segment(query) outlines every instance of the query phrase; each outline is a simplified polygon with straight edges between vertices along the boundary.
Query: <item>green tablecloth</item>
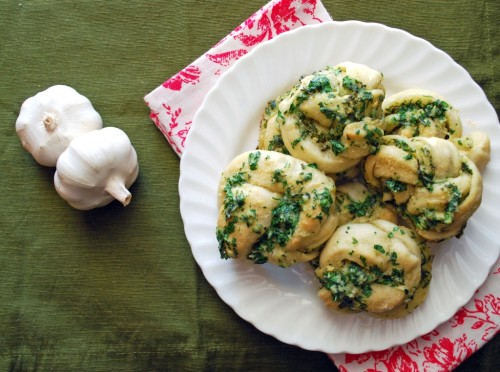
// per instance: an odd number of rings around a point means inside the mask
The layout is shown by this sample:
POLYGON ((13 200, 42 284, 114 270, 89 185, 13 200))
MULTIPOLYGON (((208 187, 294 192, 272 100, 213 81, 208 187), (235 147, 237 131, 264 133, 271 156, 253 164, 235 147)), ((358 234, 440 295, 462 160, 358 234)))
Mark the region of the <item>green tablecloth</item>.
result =
MULTIPOLYGON (((324 353, 306 351, 281 343, 242 320, 216 295, 193 260, 180 217, 178 192, 179 160, 150 120, 142 97, 200 55, 266 2, 262 1, 110 1, 0 0, 0 201, 0 370, 335 370, 324 353), (40 167, 22 147, 13 127, 21 105, 25 99, 53 84, 68 84, 89 98, 102 116, 106 126, 116 126, 127 132, 137 151, 141 167, 139 178, 131 190, 135 197, 126 209, 115 203, 95 211, 83 212, 72 209, 55 192, 52 182, 54 169, 40 167)), ((431 42, 451 55, 483 88, 496 109, 500 108, 500 97, 498 92, 500 3, 494 0, 442 2, 438 4, 432 0, 405 3, 386 0, 366 2, 324 0, 324 5, 336 20, 354 19, 379 22, 406 30, 431 42)), ((500 342, 498 336, 459 367, 459 371, 492 371, 499 361, 500 342)))

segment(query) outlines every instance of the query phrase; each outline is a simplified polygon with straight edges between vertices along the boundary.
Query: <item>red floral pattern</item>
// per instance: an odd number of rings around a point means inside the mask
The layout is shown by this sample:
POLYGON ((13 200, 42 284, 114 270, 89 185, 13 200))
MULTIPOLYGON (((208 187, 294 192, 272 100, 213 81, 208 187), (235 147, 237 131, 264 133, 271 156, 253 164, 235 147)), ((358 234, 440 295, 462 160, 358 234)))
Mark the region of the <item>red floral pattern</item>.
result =
POLYGON ((500 330, 500 282, 498 275, 500 271, 500 260, 499 260, 485 283, 475 294, 473 299, 456 313, 454 317, 434 330, 404 345, 395 347, 380 351, 357 354, 339 354, 331 355, 331 359, 335 362, 341 371, 362 371, 379 372, 402 371, 420 371, 422 367, 424 371, 440 372, 451 371, 476 351, 485 343, 493 338, 500 330))
POLYGON ((209 60, 215 63, 219 64, 223 66, 228 66, 233 62, 240 58, 242 56, 246 54, 248 52, 244 49, 241 49, 237 50, 233 50, 226 52, 215 54, 213 54, 207 53, 206 56, 209 60))
POLYGON ((258 11, 234 30, 209 51, 184 69, 173 76, 145 97, 145 101, 151 110, 150 118, 164 135, 169 143, 178 155, 182 155, 187 135, 190 129, 195 113, 202 103, 205 96, 226 69, 260 43, 271 39, 279 34, 307 24, 317 23, 332 20, 319 0, 273 0, 258 11))
POLYGON ((486 341, 492 338, 500 329, 495 319, 496 318, 500 317, 500 298, 491 293, 485 296, 484 299, 474 299, 468 304, 472 307, 465 306, 456 313, 451 323, 451 327, 457 327, 466 323, 471 324, 469 329, 474 330, 482 329, 483 334, 482 339, 486 341))
POLYGON ((463 334, 462 336, 452 341, 451 339, 444 337, 440 339, 435 343, 428 347, 423 348, 425 359, 424 363, 423 363, 425 371, 448 371, 458 366, 460 362, 464 360, 477 350, 478 346, 474 341, 467 340, 467 335, 463 334))
MULTIPOLYGON (((236 28, 203 56, 169 79, 144 98, 151 111, 150 118, 163 134, 176 153, 181 156, 194 115, 201 104, 206 94, 227 68, 257 45, 279 34, 306 24, 312 24, 332 20, 319 0, 273 0, 236 28)), ((499 332, 500 316, 500 260, 486 282, 469 303, 458 311, 454 317, 434 330, 406 344, 384 350, 358 354, 336 354, 330 356, 341 372, 352 371, 387 372, 392 371, 417 371, 423 366, 425 371, 448 371, 454 368, 499 332)))
POLYGON ((201 71, 197 66, 190 65, 184 69, 162 84, 163 87, 169 89, 176 91, 180 91, 183 84, 191 84, 195 85, 199 82, 201 71))

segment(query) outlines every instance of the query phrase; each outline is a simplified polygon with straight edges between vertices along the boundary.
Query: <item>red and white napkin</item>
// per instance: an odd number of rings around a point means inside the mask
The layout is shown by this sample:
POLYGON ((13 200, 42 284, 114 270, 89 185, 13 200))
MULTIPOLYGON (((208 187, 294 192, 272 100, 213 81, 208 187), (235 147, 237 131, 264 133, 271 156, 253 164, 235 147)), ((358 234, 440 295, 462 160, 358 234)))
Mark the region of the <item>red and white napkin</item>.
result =
MULTIPOLYGON (((145 96, 145 101, 151 110, 150 117, 177 154, 181 156, 184 149, 184 144, 194 116, 208 92, 222 74, 237 60, 259 44, 271 39, 281 33, 306 25, 332 20, 320 0, 272 0, 255 13, 207 52, 145 96)), ((500 331, 500 261, 499 259, 489 275, 486 282, 475 294, 472 300, 456 313, 454 317, 431 332, 404 345, 381 351, 358 354, 330 354, 329 356, 341 371, 416 371, 422 368, 426 371, 451 371, 500 331)))
POLYGON ((331 21, 331 17, 319 0, 273 0, 260 9, 207 52, 147 95, 145 100, 151 110, 150 116, 157 127, 161 130, 176 153, 180 156, 183 152, 185 139, 190 129, 194 114, 201 105, 207 93, 219 78, 233 63, 260 43, 271 39, 277 35, 304 25, 331 21))
POLYGON ((407 344, 380 351, 357 354, 329 354, 330 357, 341 371, 354 371, 389 372, 393 371, 408 372, 420 371, 439 372, 451 371, 492 338, 500 331, 500 258, 495 264, 486 281, 476 292, 473 298, 450 319, 429 333, 413 340, 407 344))

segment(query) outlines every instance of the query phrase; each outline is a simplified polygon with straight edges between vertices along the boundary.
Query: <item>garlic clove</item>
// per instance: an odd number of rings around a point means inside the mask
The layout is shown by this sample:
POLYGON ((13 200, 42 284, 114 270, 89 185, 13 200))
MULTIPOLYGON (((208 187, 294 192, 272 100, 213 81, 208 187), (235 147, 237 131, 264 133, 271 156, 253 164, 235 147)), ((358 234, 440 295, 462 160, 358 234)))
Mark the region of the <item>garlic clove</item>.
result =
POLYGON ((136 152, 127 135, 120 129, 113 127, 108 127, 90 132, 74 139, 58 159, 54 179, 55 188, 59 195, 76 209, 87 210, 104 206, 116 199, 126 206, 130 203, 132 196, 128 189, 135 181, 138 175, 139 169, 136 152))
POLYGON ((55 85, 29 98, 23 103, 15 125, 17 133, 25 150, 31 153, 34 158, 39 164, 51 167, 56 166, 57 160, 60 155, 74 138, 92 130, 100 129, 103 125, 101 117, 88 99, 69 86, 63 85, 55 85))

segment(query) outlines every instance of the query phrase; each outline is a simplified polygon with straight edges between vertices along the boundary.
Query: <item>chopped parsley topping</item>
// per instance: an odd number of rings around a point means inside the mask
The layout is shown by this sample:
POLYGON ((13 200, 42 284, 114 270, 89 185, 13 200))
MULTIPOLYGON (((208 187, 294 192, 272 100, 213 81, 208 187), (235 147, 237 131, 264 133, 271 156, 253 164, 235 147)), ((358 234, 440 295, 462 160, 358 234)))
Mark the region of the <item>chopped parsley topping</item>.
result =
POLYGON ((348 212, 357 217, 370 216, 373 212, 374 205, 377 201, 377 195, 370 195, 363 201, 356 201, 352 200, 346 207, 348 212))
POLYGON ((249 166, 250 170, 255 170, 257 169, 259 160, 262 152, 256 151, 254 152, 249 153, 248 158, 249 166))
POLYGON ((404 140, 399 138, 395 138, 391 140, 395 146, 406 152, 410 153, 410 154, 414 152, 414 149, 404 140))
POLYGON ((418 177, 421 183, 424 187, 430 191, 433 191, 433 185, 434 173, 430 172, 426 172, 420 168, 418 170, 418 177))
POLYGON ((371 99, 372 97, 371 93, 365 90, 363 85, 358 81, 350 76, 347 75, 343 77, 342 82, 342 86, 347 89, 351 90, 353 92, 365 94, 367 95, 361 98, 363 99, 371 99))
POLYGON ((224 212, 227 222, 226 226, 222 229, 218 228, 216 231, 216 235, 219 245, 219 250, 221 258, 228 259, 232 254, 237 255, 236 247, 237 243, 235 238, 230 238, 230 236, 235 230, 235 224, 241 219, 248 224, 255 220, 256 216, 251 217, 254 211, 256 214, 256 210, 251 210, 248 215, 242 215, 237 218, 234 214, 244 206, 246 197, 245 193, 240 189, 234 189, 237 187, 242 185, 248 181, 248 174, 245 172, 238 172, 225 179, 226 183, 224 187, 225 196, 223 202, 224 212))
POLYGON ((328 93, 333 92, 330 81, 327 76, 319 74, 313 77, 309 83, 306 89, 307 94, 308 93, 312 93, 317 92, 328 93))
POLYGON ((295 138, 291 143, 292 148, 296 148, 294 147, 296 146, 303 140, 302 137, 297 137, 299 138, 295 138))
POLYGON ((331 148, 335 155, 339 155, 341 153, 346 149, 344 145, 339 141, 335 140, 331 139, 333 140, 330 140, 331 148))
POLYGON ((446 208, 444 222, 445 223, 449 224, 453 222, 453 218, 454 214, 458 208, 458 206, 461 200, 461 193, 457 186, 454 184, 449 184, 445 185, 449 190, 450 194, 450 198, 448 204, 446 208))
POLYGON ((236 190, 234 193, 232 189, 231 191, 226 193, 226 196, 224 200, 224 207, 225 215, 227 219, 230 218, 233 212, 241 208, 245 204, 245 200, 246 196, 241 190, 236 190))
POLYGON ((297 185, 298 184, 302 184, 307 182, 311 180, 312 180, 313 176, 314 175, 310 172, 301 172, 300 174, 301 178, 296 180, 297 185))
MULTIPOLYGON (((290 105, 288 112, 296 114, 297 118, 295 124, 299 131, 299 135, 291 141, 290 147, 294 148, 300 145, 303 140, 309 138, 318 144, 322 151, 330 151, 337 155, 345 151, 347 145, 340 141, 346 125, 350 123, 362 121, 367 116, 375 119, 380 117, 380 107, 381 101, 380 97, 374 97, 372 92, 368 90, 362 83, 349 76, 343 76, 340 82, 330 81, 331 73, 338 75, 343 73, 342 69, 330 69, 326 73, 320 72, 313 75, 310 81, 301 88, 290 105), (319 110, 331 123, 329 128, 322 127, 318 128, 318 122, 300 110, 301 104, 310 99, 318 100, 319 110), (312 98, 318 94, 326 94, 327 98, 312 98), (332 99, 339 96, 342 98, 332 99)), ((365 136, 368 144, 372 146, 372 151, 376 151, 379 144, 379 139, 384 133, 378 128, 372 129, 365 127, 366 132, 365 136)))
POLYGON ((396 265, 398 265, 397 260, 397 253, 393 251, 392 251, 388 254, 390 263, 395 266, 396 265))
POLYGON ((272 151, 280 152, 286 154, 290 154, 284 143, 283 139, 281 135, 274 135, 272 139, 269 142, 267 150, 272 151))
POLYGON ((364 267, 365 265, 366 267, 367 261, 367 260, 365 256, 361 255, 359 257, 364 267))
POLYGON ((225 195, 223 203, 224 207, 225 215, 227 219, 231 218, 233 212, 240 208, 244 205, 245 198, 245 194, 240 190, 234 191, 234 188, 243 184, 247 182, 247 174, 244 172, 238 172, 225 179, 227 180, 224 189, 225 195))
POLYGON ((472 170, 466 162, 462 162, 461 168, 462 172, 469 174, 472 174, 473 172, 472 170))
POLYGON ((366 311, 366 299, 372 295, 372 284, 381 284, 393 287, 404 285, 404 271, 393 268, 390 273, 384 273, 379 267, 375 265, 365 269, 354 262, 349 262, 338 270, 325 272, 321 280, 323 286, 331 292, 333 301, 339 304, 340 309, 346 308, 355 311, 366 311))
POLYGON ((261 264, 267 262, 266 253, 272 252, 276 244, 283 247, 287 244, 289 240, 296 230, 302 208, 303 199, 297 194, 286 193, 272 212, 272 218, 270 226, 253 247, 247 258, 252 260, 257 264, 261 264))
POLYGON ((365 133, 365 138, 368 144, 372 146, 374 148, 371 152, 375 152, 378 148, 380 144, 380 139, 384 134, 382 130, 378 127, 376 127, 372 129, 369 128, 368 124, 365 123, 363 127, 364 130, 366 134, 365 133))
MULTIPOLYGON (((390 121, 396 125, 394 130, 401 128, 411 128, 413 136, 418 136, 423 128, 420 127, 430 127, 431 125, 442 126, 447 124, 446 113, 451 107, 447 102, 438 99, 425 105, 421 100, 419 100, 402 104, 396 107, 393 107, 391 111, 386 113, 386 117, 390 117, 390 121)), ((451 128, 446 128, 451 135, 454 131, 451 128)))
MULTIPOLYGON (((313 190, 314 197, 314 200, 318 202, 320 206, 323 213, 328 216, 330 213, 331 206, 333 205, 333 199, 329 190, 325 187, 322 192, 318 192, 315 190, 313 190)), ((321 216, 317 217, 321 219, 321 216)))
POLYGON ((397 180, 396 180, 389 179, 384 182, 385 187, 390 191, 395 193, 398 192, 406 191, 407 189, 407 184, 397 180))
POLYGON ((282 183, 285 187, 287 184, 287 182, 283 174, 283 170, 281 169, 275 169, 272 175, 272 182, 275 183, 282 183))
POLYGON ((448 183, 441 187, 447 188, 449 193, 449 198, 445 211, 438 211, 432 208, 425 208, 419 211, 419 214, 415 215, 403 210, 403 214, 412 221, 417 228, 423 230, 432 230, 437 228, 441 224, 451 224, 453 221, 454 215, 461 201, 462 196, 460 191, 456 185, 451 183, 448 183))

